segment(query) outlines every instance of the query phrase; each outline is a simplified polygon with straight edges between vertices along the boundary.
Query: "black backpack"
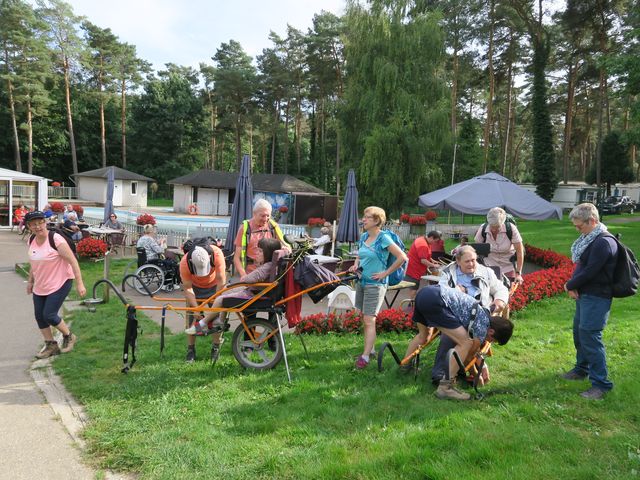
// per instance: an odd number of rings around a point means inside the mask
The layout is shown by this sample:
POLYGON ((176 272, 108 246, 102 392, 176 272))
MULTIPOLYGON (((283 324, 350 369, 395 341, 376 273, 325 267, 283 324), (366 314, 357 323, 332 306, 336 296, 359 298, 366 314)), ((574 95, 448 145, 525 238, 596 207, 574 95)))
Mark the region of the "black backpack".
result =
POLYGON ((633 252, 626 245, 621 242, 614 236, 610 234, 604 234, 601 236, 610 236, 615 240, 618 247, 618 251, 611 285, 612 289, 612 296, 618 298, 622 298, 634 295, 637 291, 640 278, 640 268, 633 252))
POLYGON ((197 238, 189 239, 183 244, 182 249, 187 257, 187 265, 191 274, 196 274, 195 269, 192 264, 191 257, 194 249, 199 246, 205 249, 209 255, 211 268, 214 268, 214 253, 212 245, 214 241, 209 237, 199 237, 197 238))
MULTIPOLYGON (((505 222, 506 235, 511 242, 513 234, 512 225, 516 223, 511 215, 507 215, 505 222)), ((481 234, 483 241, 482 243, 486 243, 487 233, 486 231, 488 226, 488 222, 484 222, 481 227, 481 234)))
MULTIPOLYGON (((48 230, 48 240, 50 245, 54 250, 58 250, 55 244, 54 238, 54 234, 56 233, 62 236, 65 240, 69 246, 74 255, 76 254, 76 247, 75 243, 71 237, 67 235, 64 231, 58 228, 52 228, 48 230)), ((31 234, 28 244, 31 245, 35 238, 35 234, 31 234)))

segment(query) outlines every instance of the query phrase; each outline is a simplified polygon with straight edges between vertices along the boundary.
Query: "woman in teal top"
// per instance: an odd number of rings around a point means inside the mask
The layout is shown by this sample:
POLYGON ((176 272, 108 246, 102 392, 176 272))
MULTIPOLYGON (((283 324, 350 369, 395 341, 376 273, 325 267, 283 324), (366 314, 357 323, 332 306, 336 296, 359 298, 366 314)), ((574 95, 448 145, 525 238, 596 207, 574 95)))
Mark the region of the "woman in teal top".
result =
POLYGON ((387 277, 401 266, 407 259, 406 255, 381 228, 386 221, 385 211, 378 207, 372 206, 365 209, 362 219, 365 232, 361 239, 357 258, 350 270, 355 271, 361 268, 361 277, 356 286, 356 308, 363 312, 364 336, 364 347, 363 354, 356 360, 356 368, 361 369, 368 365, 371 352, 373 352, 376 338, 376 317, 382 306, 386 292, 388 282, 387 277), (387 260, 389 255, 393 255, 397 260, 387 269, 387 260))

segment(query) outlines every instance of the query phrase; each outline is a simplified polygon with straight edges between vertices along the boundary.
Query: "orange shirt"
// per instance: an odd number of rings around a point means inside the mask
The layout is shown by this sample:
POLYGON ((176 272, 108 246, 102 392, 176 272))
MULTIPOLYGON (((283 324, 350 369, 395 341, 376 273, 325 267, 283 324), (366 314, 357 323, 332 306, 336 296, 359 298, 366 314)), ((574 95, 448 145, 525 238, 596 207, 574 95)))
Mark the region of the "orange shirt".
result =
POLYGON ((193 286, 204 289, 211 288, 216 285, 216 273, 225 271, 225 262, 224 255, 218 247, 212 245, 214 265, 207 276, 197 276, 190 272, 187 260, 188 255, 185 254, 182 258, 179 266, 181 279, 184 281, 190 281, 193 286))

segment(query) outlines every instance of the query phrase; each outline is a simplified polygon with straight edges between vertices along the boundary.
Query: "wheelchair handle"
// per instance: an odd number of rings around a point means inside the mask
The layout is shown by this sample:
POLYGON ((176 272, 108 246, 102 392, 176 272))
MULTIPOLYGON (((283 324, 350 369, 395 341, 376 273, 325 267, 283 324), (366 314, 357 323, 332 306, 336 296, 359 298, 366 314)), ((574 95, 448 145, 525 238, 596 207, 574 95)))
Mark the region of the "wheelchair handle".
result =
POLYGON ((145 283, 141 280, 139 276, 135 274, 128 274, 123 278, 121 286, 122 292, 125 292, 125 288, 126 282, 129 278, 135 278, 142 286, 146 292, 150 297, 153 297, 153 295, 145 283))

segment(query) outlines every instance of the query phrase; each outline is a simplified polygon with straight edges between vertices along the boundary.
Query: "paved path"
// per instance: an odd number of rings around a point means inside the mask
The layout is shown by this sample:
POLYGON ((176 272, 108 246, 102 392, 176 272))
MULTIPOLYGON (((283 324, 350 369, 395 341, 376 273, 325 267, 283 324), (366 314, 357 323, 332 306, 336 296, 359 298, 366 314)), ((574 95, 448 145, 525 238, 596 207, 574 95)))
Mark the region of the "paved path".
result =
MULTIPOLYGON (((3 333, 0 337, 0 453, 0 479, 62 479, 71 478, 78 480, 95 478, 95 473, 81 462, 81 454, 69 431, 64 427, 60 420, 64 415, 54 411, 32 378, 29 371, 35 354, 42 343, 33 315, 32 297, 26 296, 24 279, 14 272, 14 263, 27 261, 26 246, 15 232, 0 229, 0 283, 2 290, 0 297, 1 324, 3 333)), ((46 368, 38 371, 41 377, 47 377, 46 368)), ((65 402, 59 394, 55 403, 65 402)), ((52 385, 45 379, 44 384, 52 385)))

